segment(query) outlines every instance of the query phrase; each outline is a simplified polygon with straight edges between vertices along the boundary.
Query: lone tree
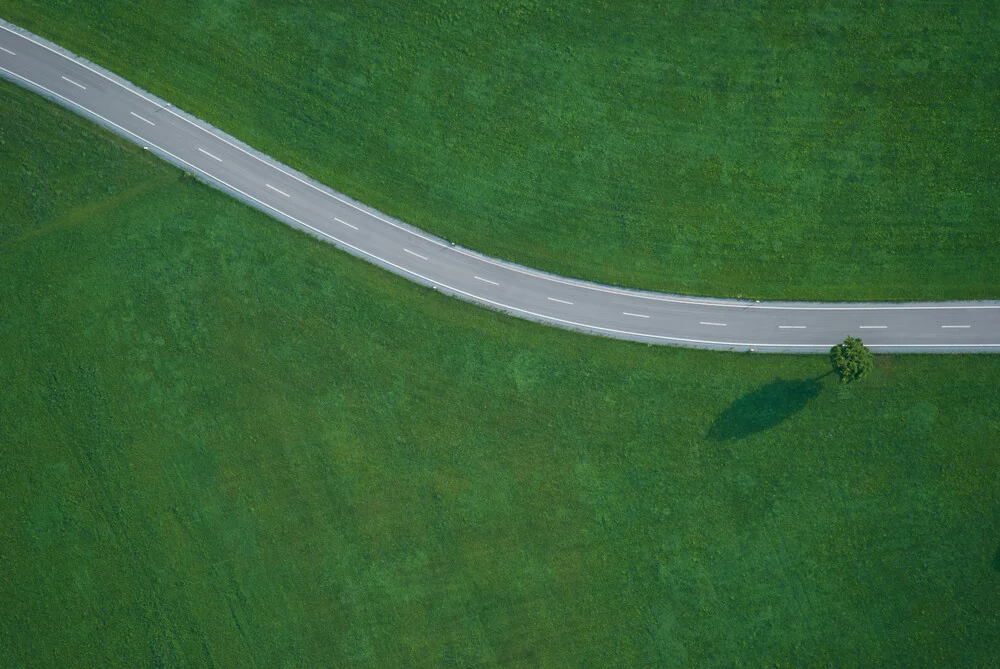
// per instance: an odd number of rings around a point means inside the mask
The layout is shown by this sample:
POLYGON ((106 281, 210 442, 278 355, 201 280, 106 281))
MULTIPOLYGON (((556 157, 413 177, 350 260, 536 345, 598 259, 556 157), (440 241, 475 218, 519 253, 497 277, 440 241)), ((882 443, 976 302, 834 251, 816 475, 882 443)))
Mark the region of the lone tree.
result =
POLYGON ((830 357, 833 368, 840 376, 841 383, 846 383, 863 378, 874 369, 874 356, 859 338, 848 336, 844 342, 831 348, 830 357))

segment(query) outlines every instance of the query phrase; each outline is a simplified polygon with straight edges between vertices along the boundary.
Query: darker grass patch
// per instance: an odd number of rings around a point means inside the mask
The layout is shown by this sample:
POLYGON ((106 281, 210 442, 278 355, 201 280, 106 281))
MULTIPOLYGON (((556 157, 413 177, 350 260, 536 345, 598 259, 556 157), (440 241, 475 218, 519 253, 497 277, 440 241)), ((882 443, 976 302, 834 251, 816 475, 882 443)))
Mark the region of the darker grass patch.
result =
POLYGON ((720 415, 712 425, 708 434, 709 438, 715 441, 739 440, 760 432, 772 429, 804 409, 809 403, 819 395, 822 388, 819 378, 803 380, 780 380, 774 381, 746 395, 735 402, 720 415))

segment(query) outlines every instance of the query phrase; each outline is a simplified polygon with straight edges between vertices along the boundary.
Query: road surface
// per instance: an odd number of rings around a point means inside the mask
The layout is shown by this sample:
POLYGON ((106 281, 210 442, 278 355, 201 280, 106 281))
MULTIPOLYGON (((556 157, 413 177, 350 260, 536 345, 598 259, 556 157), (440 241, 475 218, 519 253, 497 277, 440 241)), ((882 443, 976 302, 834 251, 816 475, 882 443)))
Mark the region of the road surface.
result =
POLYGON ((1000 301, 929 303, 819 303, 755 302, 681 296, 611 287, 554 275, 478 254, 401 222, 353 200, 276 161, 109 72, 11 24, 0 21, 0 75, 90 119, 262 211, 397 274, 460 299, 552 326, 641 342, 704 348, 777 352, 825 352, 848 335, 859 336, 870 347, 881 352, 1000 352, 1000 301))

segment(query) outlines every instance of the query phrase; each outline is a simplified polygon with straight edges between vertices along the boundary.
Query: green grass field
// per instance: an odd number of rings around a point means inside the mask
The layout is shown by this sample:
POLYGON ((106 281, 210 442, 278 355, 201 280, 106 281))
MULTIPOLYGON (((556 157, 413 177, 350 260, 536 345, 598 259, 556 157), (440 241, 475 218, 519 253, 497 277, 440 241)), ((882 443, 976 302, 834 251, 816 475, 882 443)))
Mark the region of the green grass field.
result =
POLYGON ((177 666, 871 667, 992 667, 1000 644, 1000 365, 999 356, 881 356, 876 375, 852 387, 838 386, 822 357, 760 356, 648 347, 544 328, 450 300, 347 256, 209 189, 91 125, 7 83, 0 85, 0 575, 0 666, 100 667, 177 666))
POLYGON ((548 270, 618 284, 688 293, 810 299, 939 299, 1000 297, 1000 13, 998 2, 919 0, 903 3, 794 1, 566 2, 450 0, 422 3, 376 0, 277 2, 215 0, 0 0, 0 15, 52 38, 342 191, 431 231, 476 249, 548 270))

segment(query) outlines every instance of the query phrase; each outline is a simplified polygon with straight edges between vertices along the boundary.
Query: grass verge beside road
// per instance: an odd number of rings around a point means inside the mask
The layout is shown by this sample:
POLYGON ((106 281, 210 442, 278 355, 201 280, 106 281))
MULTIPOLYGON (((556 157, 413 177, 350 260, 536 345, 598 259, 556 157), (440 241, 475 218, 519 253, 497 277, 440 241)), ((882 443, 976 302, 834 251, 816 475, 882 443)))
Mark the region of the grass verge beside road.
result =
POLYGON ((56 40, 336 188, 432 232, 485 252, 548 270, 621 285, 705 295, 841 300, 999 298, 1000 193, 1000 10, 995 3, 917 1, 876 7, 867 2, 676 3, 531 3, 362 1, 274 3, 173 0, 0 0, 0 15, 56 40))
POLYGON ((990 666, 1000 639, 1000 356, 881 356, 875 376, 847 388, 828 375, 826 358, 727 354, 652 347, 587 337, 526 323, 444 298, 334 250, 213 191, 64 111, 3 82, 0 101, 0 480, 0 665, 77 666, 223 665, 428 666, 990 666))

